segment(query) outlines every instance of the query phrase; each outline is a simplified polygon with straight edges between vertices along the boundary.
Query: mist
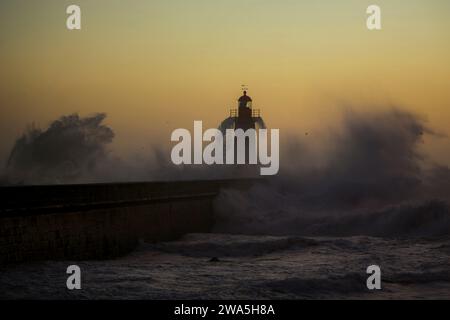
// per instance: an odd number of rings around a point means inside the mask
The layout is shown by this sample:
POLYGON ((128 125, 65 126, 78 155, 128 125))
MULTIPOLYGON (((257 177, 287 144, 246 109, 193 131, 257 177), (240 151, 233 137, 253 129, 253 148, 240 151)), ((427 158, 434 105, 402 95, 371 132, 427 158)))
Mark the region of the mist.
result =
POLYGON ((108 158, 107 146, 113 141, 114 133, 112 129, 103 124, 106 114, 98 114, 83 118, 76 114, 64 116, 54 121, 45 129, 38 128, 33 125, 28 126, 24 133, 16 140, 6 164, 6 179, 11 184, 60 183, 67 181, 77 181, 86 177, 96 170, 97 166, 108 158))
POLYGON ((216 202, 216 232, 254 234, 344 236, 359 235, 382 236, 437 236, 450 234, 450 215, 447 203, 450 183, 450 171, 447 167, 435 165, 431 159, 421 152, 421 146, 427 139, 442 138, 440 134, 433 131, 422 117, 399 109, 373 113, 356 112, 349 108, 343 115, 341 123, 323 132, 303 135, 290 134, 281 142, 280 173, 276 178, 264 181, 245 192, 234 190, 223 190, 216 202))
MULTIPOLYGON (((112 143, 116 134, 112 128, 105 124, 107 114, 99 113, 90 116, 82 117, 77 114, 63 116, 52 122, 45 129, 39 128, 32 124, 27 127, 24 132, 16 141, 7 160, 7 164, 0 175, 0 185, 36 185, 59 184, 105 183, 122 182, 191 180, 242 177, 249 176, 239 168, 228 166, 217 167, 204 165, 198 166, 177 166, 173 164, 170 157, 171 143, 168 138, 167 144, 149 144, 145 151, 139 150, 120 156, 112 149, 112 143)), ((136 137, 141 143, 150 140, 145 136, 136 137)))
MULTIPOLYGON (((343 114, 341 121, 333 127, 304 134, 281 132, 280 153, 280 171, 277 176, 263 179, 249 190, 223 190, 215 201, 216 232, 252 234, 345 236, 352 235, 389 236, 440 236, 450 234, 450 212, 448 204, 450 185, 450 168, 437 164, 421 151, 421 146, 429 139, 440 139, 444 137, 433 130, 421 116, 399 109, 375 112, 357 112, 349 108, 343 114)), ((30 126, 16 142, 9 156, 3 184, 15 185, 145 181, 213 179, 256 177, 255 170, 237 166, 174 166, 170 160, 170 143, 150 146, 150 152, 131 153, 125 157, 118 157, 110 147, 115 135, 113 129, 104 124, 106 114, 83 117, 76 114, 59 118, 44 129, 30 126)), ((147 137, 137 137, 145 141, 147 137)))

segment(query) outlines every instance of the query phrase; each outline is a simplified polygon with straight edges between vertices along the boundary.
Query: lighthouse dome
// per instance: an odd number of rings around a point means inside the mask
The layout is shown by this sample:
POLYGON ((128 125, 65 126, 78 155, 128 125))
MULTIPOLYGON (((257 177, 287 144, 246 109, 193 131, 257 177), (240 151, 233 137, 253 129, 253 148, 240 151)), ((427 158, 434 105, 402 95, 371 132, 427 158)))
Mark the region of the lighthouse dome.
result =
POLYGON ((246 91, 244 91, 242 96, 238 99, 239 104, 239 108, 244 108, 242 107, 251 108, 252 104, 252 100, 251 97, 248 96, 246 91))

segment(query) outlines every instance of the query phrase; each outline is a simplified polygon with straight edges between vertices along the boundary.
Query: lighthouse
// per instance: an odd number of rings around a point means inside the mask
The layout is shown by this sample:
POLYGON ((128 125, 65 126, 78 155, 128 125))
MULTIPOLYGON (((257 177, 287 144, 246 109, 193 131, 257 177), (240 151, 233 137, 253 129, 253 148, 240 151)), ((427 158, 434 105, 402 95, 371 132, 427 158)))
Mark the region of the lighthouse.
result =
POLYGON ((238 99, 238 109, 232 109, 230 113, 230 118, 234 119, 234 129, 241 129, 245 131, 249 129, 257 129, 257 124, 261 124, 260 109, 253 109, 252 105, 253 101, 251 97, 247 95, 247 91, 243 91, 243 95, 238 99))
MULTIPOLYGON (((221 131, 224 133, 226 129, 243 130, 243 132, 250 132, 247 130, 255 130, 265 128, 265 124, 260 115, 259 109, 253 109, 253 101, 251 97, 247 95, 247 91, 244 89, 242 96, 237 100, 238 104, 237 109, 230 109, 230 117, 224 121, 220 127, 221 131)), ((249 163, 249 136, 245 140, 245 163, 249 163)), ((234 157, 237 162, 237 140, 235 137, 234 152, 234 157)), ((241 171, 246 172, 252 171, 250 166, 241 166, 241 171)))
POLYGON ((193 137, 187 129, 175 129, 171 136, 171 141, 178 142, 173 148, 171 154, 172 162, 177 165, 188 164, 227 165, 231 173, 237 176, 274 175, 278 173, 279 165, 279 129, 270 129, 270 137, 263 120, 260 116, 259 111, 252 108, 252 100, 244 90, 242 95, 238 100, 238 109, 232 109, 229 117, 222 122, 218 129, 208 129, 203 133, 202 121, 194 121, 194 132, 193 137))

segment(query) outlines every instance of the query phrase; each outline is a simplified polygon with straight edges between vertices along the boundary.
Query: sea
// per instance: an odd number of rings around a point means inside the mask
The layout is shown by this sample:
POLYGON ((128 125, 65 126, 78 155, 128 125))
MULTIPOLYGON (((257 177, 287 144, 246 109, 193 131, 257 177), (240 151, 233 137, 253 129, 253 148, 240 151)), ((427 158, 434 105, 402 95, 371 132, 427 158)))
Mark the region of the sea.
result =
POLYGON ((207 234, 189 234, 177 241, 152 244, 141 243, 135 251, 121 258, 104 261, 46 261, 0 268, 0 299, 202 299, 431 299, 450 299, 450 237, 420 238, 390 238, 361 236, 339 237, 315 237, 248 235, 211 233, 207 234), (78 265, 81 270, 81 290, 68 290, 66 284, 68 276, 66 272, 69 265, 78 265), (380 266, 381 273, 381 289, 369 290, 367 286, 367 268, 372 265, 380 266))

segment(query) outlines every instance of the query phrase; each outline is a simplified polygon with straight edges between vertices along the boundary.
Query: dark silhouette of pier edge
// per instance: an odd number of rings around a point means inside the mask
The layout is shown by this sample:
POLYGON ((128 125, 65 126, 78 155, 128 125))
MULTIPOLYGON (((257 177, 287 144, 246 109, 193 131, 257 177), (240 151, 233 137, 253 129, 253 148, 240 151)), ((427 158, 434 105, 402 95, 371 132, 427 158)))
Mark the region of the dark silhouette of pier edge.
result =
POLYGON ((246 189, 258 181, 249 179, 233 180, 224 180, 122 183, 107 183, 103 184, 28 186, 0 187, 0 200, 2 204, 0 211, 0 265, 40 260, 81 260, 114 258, 131 252, 140 241, 152 242, 174 240, 188 233, 209 233, 214 225, 213 201, 222 188, 246 189))

